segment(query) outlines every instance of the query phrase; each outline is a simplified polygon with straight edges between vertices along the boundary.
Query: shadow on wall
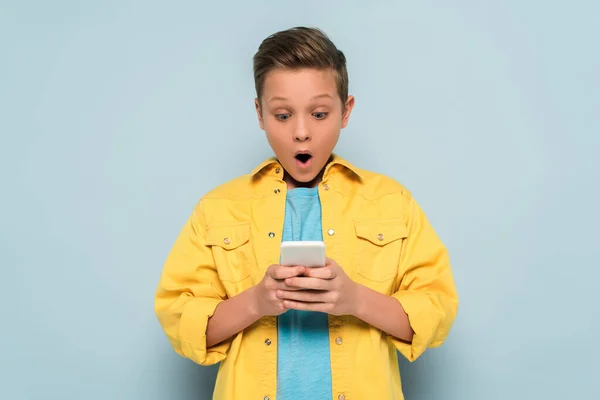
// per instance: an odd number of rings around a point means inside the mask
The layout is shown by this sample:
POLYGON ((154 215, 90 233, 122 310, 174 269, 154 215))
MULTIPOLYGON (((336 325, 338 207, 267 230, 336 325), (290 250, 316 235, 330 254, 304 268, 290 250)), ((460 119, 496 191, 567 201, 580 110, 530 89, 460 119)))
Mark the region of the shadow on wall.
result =
POLYGON ((436 391, 431 389, 432 383, 436 381, 431 378, 435 373, 431 367, 431 355, 426 352, 414 362, 412 363, 407 360, 398 352, 399 366, 401 374, 403 393, 406 400, 423 400, 430 399, 432 394, 434 395, 436 391))
POLYGON ((194 365, 188 366, 191 371, 185 383, 186 387, 184 392, 189 400, 212 400, 213 396, 214 383, 215 383, 219 365, 218 364, 209 367, 194 365))
POLYGON ((466 377, 468 373, 465 369, 465 365, 457 365, 458 358, 453 354, 449 347, 438 349, 429 349, 414 362, 410 363, 398 352, 398 356, 404 396, 406 400, 428 400, 440 398, 440 394, 444 394, 445 398, 466 398, 463 396, 464 384, 469 381, 466 377))
POLYGON ((169 396, 169 398, 181 400, 212 400, 214 386, 218 369, 218 365, 209 366, 209 367, 197 365, 190 361, 181 359, 175 362, 169 372, 169 379, 164 383, 160 390, 169 396))

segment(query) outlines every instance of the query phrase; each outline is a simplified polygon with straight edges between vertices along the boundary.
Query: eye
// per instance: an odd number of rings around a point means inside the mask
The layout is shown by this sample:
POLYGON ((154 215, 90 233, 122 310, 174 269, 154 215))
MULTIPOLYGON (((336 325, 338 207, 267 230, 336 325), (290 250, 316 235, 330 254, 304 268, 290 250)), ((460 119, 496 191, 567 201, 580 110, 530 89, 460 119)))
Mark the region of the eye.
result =
POLYGON ((328 113, 326 112, 316 112, 312 114, 317 120, 321 120, 327 117, 328 113))
POLYGON ((291 117, 291 115, 289 114, 276 114, 275 117, 280 121, 285 121, 291 117))

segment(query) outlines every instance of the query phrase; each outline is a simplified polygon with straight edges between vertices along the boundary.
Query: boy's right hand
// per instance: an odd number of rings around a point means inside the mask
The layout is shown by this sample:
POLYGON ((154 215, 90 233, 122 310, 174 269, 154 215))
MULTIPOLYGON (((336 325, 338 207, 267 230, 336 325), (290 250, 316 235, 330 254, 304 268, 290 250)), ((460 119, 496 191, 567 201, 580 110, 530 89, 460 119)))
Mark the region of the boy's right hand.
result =
POLYGON ((298 290, 285 284, 285 279, 303 275, 305 271, 305 267, 301 266, 283 266, 277 264, 269 266, 261 282, 252 288, 254 301, 255 310, 259 317, 268 316, 276 316, 284 313, 286 309, 283 304, 283 300, 277 297, 277 290, 298 290))

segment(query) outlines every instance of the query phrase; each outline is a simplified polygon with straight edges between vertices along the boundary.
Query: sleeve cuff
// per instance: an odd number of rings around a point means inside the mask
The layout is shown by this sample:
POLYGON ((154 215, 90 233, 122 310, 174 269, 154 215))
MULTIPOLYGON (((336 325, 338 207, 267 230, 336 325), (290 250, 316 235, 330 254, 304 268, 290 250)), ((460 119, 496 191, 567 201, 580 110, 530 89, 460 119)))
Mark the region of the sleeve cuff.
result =
POLYGON ((181 317, 179 334, 181 341, 181 348, 184 355, 200 365, 213 365, 225 359, 228 351, 231 344, 231 340, 227 340, 210 348, 206 348, 206 332, 209 318, 213 315, 216 308, 223 300, 212 298, 192 299, 187 303, 181 317))
POLYGON ((429 346, 434 336, 439 324, 439 319, 436 312, 432 313, 432 304, 427 293, 404 291, 399 291, 391 296, 398 300, 401 304, 408 317, 410 325, 414 332, 412 343, 402 341, 391 336, 389 337, 399 352, 408 360, 412 362, 422 355, 429 346))

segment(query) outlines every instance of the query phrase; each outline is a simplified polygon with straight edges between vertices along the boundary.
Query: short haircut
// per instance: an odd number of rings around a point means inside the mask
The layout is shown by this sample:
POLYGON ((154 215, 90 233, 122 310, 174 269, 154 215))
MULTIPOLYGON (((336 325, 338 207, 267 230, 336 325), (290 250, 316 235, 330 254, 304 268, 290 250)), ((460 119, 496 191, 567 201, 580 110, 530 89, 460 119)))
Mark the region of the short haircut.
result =
POLYGON ((321 70, 330 69, 334 72, 338 94, 344 107, 348 94, 348 76, 345 57, 342 51, 338 50, 334 44, 325 33, 316 28, 302 27, 297 27, 272 34, 263 41, 253 59, 254 78, 257 96, 260 103, 266 77, 269 72, 278 68, 296 69, 307 68, 313 68, 321 70))

